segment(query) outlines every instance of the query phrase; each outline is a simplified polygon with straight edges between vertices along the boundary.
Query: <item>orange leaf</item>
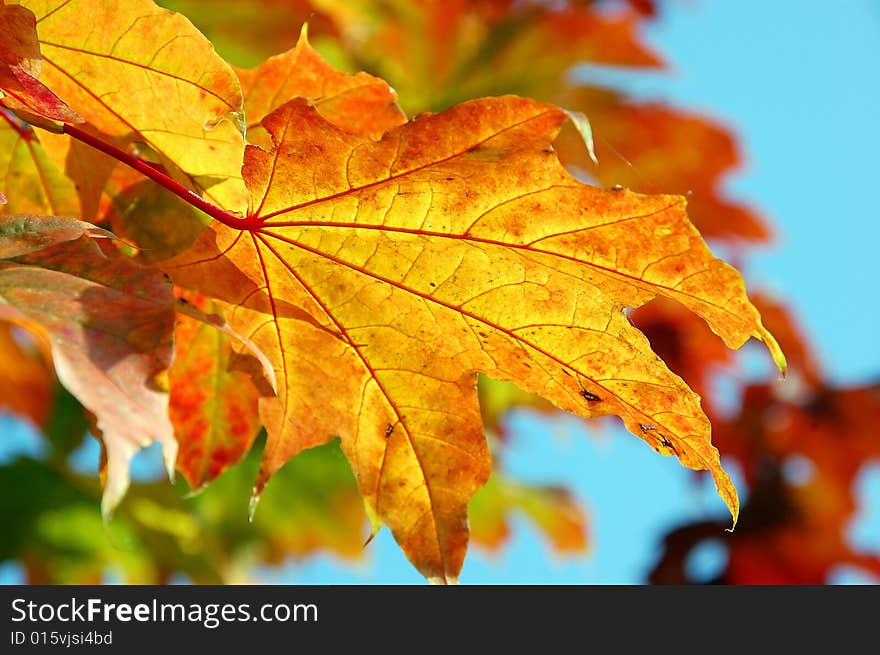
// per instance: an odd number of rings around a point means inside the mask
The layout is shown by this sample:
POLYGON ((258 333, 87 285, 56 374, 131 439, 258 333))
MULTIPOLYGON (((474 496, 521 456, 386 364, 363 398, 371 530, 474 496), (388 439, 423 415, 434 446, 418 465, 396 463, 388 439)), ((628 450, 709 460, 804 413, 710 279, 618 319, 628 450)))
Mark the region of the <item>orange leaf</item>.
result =
MULTIPOLYGON (((170 415, 179 447, 177 467, 193 489, 201 488, 243 457, 250 448, 261 426, 258 411, 258 391, 246 373, 229 369, 232 350, 228 336, 216 327, 179 314, 175 330, 175 360, 169 372, 170 398, 170 415)), ((213 303, 193 295, 187 301, 210 313, 213 303)))
POLYGON ((262 221, 252 232, 239 232, 216 223, 203 232, 193 249, 168 265, 177 283, 225 301, 230 324, 255 342, 277 369, 278 397, 260 408, 269 436, 257 489, 290 457, 339 434, 372 517, 388 525, 410 559, 430 580, 453 581, 460 570, 467 540, 466 507, 472 495, 488 478, 489 462, 474 390, 476 371, 516 384, 584 417, 619 414, 629 429, 662 453, 676 454, 687 467, 710 470, 735 520, 739 509, 735 489, 721 468, 698 397, 654 355, 645 337, 628 322, 623 308, 643 304, 658 294, 675 299, 705 319, 730 347, 738 347, 753 335, 766 343, 781 368, 785 360, 746 297, 741 276, 710 253, 685 215, 683 198, 598 190, 574 180, 561 166, 549 146, 567 115, 557 108, 519 97, 473 101, 388 131, 380 142, 339 130, 302 101, 288 102, 262 122, 276 144, 271 152, 248 146, 243 170, 251 195, 251 213, 262 221))
POLYGON ((103 236, 108 234, 86 223, 54 217, 0 216, 0 296, 6 309, 28 321, 50 339, 56 372, 60 381, 96 418, 108 456, 108 476, 101 508, 106 517, 123 497, 129 482, 128 465, 135 452, 155 439, 162 443, 169 474, 173 473, 176 445, 167 412, 168 394, 161 390, 157 378, 171 363, 174 312, 170 284, 158 270, 143 268, 114 252, 111 244, 104 252, 90 235, 103 236))
POLYGON ((396 103, 396 95, 384 80, 362 72, 355 75, 349 75, 336 70, 314 51, 308 41, 304 26, 297 45, 286 53, 272 57, 253 70, 237 69, 245 97, 245 107, 248 118, 248 138, 253 143, 252 131, 260 126, 260 121, 285 102, 300 97, 307 99, 329 121, 347 131, 379 138, 386 130, 406 122, 406 118, 396 103))
POLYGON ((536 486, 517 483, 493 474, 492 478, 475 496, 469 508, 469 517, 472 537, 474 541, 494 551, 499 549, 509 536, 508 517, 515 512, 522 512, 539 527, 555 551, 560 554, 584 553, 587 549, 586 518, 580 505, 567 489, 553 486, 536 486))
POLYGON ((52 399, 54 376, 50 363, 44 359, 38 349, 32 345, 15 332, 16 325, 0 320, 0 410, 7 410, 27 417, 37 426, 42 426, 49 415, 52 399))

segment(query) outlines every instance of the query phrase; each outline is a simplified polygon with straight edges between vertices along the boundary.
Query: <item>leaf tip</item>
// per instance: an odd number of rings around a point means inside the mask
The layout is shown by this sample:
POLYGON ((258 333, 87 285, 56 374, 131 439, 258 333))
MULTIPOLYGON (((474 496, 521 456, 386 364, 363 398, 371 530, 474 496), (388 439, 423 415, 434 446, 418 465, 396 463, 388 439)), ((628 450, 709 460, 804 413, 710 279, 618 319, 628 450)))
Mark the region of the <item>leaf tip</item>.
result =
POLYGON ((457 576, 441 575, 437 575, 435 576, 428 576, 426 579, 429 585, 439 585, 443 586, 452 585, 459 585, 459 580, 457 576))
POLYGON ((771 356, 779 371, 780 379, 785 379, 787 374, 787 360, 779 344, 769 331, 762 329, 760 336, 771 355, 771 356))
POLYGON ((592 129, 588 118, 584 113, 560 108, 563 113, 567 116, 579 133, 587 149, 589 157, 594 164, 598 167, 599 163, 595 151, 595 147, 592 129))
POLYGON ((731 527, 727 531, 732 532, 736 525, 739 517, 740 503, 738 493, 736 488, 726 471, 722 467, 718 458, 716 461, 717 467, 712 467, 710 471, 719 495, 727 507, 731 515, 732 521, 731 527))
POLYGON ((308 22, 304 22, 301 28, 300 34, 298 38, 297 47, 309 45, 308 34, 308 22))
POLYGON ((730 507, 732 519, 731 527, 725 528, 725 532, 733 533, 736 527, 738 520, 739 512, 738 497, 735 506, 730 507))
POLYGON ((169 482, 173 484, 175 480, 176 464, 178 449, 177 442, 173 440, 169 442, 165 442, 162 444, 163 454, 163 459, 169 482))
POLYGON ((261 496, 261 489, 256 485, 252 488, 252 493, 249 501, 248 510, 248 522, 253 523, 255 512, 261 496))
POLYGON ((125 496, 129 486, 129 481, 127 473, 117 475, 112 471, 108 473, 104 490, 102 495, 100 507, 102 520, 105 526, 109 526, 115 510, 125 496))

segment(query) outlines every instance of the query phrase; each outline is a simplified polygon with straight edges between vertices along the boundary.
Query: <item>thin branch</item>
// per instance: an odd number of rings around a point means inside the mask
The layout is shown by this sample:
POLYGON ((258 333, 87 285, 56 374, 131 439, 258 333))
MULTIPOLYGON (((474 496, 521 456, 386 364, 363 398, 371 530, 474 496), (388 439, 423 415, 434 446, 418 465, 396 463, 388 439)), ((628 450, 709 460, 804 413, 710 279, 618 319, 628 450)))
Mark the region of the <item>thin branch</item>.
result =
POLYGON ((86 144, 131 167, 198 209, 227 226, 239 230, 251 230, 257 227, 262 223, 262 219, 255 216, 250 216, 242 218, 215 205, 203 199, 199 195, 177 182, 153 165, 91 135, 70 124, 65 124, 63 128, 64 133, 86 144))

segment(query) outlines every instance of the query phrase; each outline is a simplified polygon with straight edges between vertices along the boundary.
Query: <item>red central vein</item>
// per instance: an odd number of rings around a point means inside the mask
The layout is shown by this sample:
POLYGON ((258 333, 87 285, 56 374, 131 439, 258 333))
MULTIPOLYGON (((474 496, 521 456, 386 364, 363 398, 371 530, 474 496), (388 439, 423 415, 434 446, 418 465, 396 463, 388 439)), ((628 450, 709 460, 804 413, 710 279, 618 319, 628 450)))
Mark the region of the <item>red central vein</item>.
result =
POLYGON ((189 204, 202 211, 213 218, 234 229, 246 230, 259 224, 252 216, 241 218, 200 197, 197 193, 177 182, 151 164, 113 146, 72 125, 66 124, 62 127, 65 134, 83 142, 129 166, 176 195, 189 204))
MULTIPOLYGON (((577 369, 528 339, 515 334, 506 328, 474 313, 420 292, 379 274, 283 236, 267 233, 261 239, 265 244, 265 236, 276 238, 297 248, 324 258, 344 267, 441 306, 485 325, 506 335, 510 338, 527 346, 563 367, 572 370, 612 396, 628 408, 635 416, 654 424, 669 434, 677 433, 653 417, 645 414, 625 399, 621 398, 610 389, 588 374, 577 369)), ((699 459, 703 462, 705 470, 712 470, 711 465, 700 452, 692 448, 682 439, 684 445, 699 459)))
MULTIPOLYGON (((258 234, 257 238, 264 244, 321 308, 329 320, 331 320, 352 348, 385 398, 389 406, 394 413, 406 436, 424 479, 439 552, 445 580, 447 569, 445 553, 440 538, 440 530, 436 520, 436 510, 427 475, 403 416, 390 394, 380 380, 375 370, 350 335, 342 322, 338 320, 316 292, 311 287, 277 251, 267 240, 266 235, 258 234)), ((391 439, 386 439, 383 457, 378 476, 376 488, 376 511, 379 515, 379 490, 387 458, 388 444, 391 439)))

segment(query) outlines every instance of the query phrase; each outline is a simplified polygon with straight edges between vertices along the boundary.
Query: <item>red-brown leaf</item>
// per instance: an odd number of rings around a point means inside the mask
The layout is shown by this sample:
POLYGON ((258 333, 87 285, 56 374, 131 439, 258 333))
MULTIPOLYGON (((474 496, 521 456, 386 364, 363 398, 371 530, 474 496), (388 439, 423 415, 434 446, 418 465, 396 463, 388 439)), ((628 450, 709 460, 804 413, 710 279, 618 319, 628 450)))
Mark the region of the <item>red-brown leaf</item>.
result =
POLYGON ((168 418, 168 396, 158 378, 171 364, 174 313, 170 282, 156 269, 143 268, 117 253, 110 241, 93 239, 89 234, 98 228, 70 219, 32 217, 0 216, 0 296, 8 308, 49 336, 58 379, 95 415, 108 456, 108 473, 102 508, 107 516, 124 495, 129 482, 128 465, 135 452, 155 440, 161 441, 170 475, 177 451, 171 424, 168 418), (100 240, 110 245, 102 250, 100 240))

